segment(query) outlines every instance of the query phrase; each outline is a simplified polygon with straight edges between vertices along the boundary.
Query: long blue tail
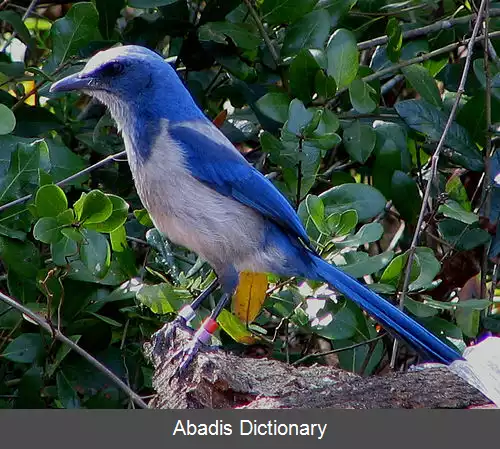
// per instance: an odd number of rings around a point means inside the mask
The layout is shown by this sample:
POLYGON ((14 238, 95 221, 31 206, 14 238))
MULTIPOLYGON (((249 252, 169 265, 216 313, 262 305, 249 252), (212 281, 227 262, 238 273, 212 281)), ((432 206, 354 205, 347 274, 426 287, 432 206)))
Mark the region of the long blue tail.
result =
POLYGON ((462 358, 461 355, 426 329, 396 307, 347 274, 331 265, 316 255, 311 256, 317 267, 317 276, 356 303, 367 312, 388 330, 393 331, 413 346, 416 350, 429 356, 435 361, 447 364, 462 358))

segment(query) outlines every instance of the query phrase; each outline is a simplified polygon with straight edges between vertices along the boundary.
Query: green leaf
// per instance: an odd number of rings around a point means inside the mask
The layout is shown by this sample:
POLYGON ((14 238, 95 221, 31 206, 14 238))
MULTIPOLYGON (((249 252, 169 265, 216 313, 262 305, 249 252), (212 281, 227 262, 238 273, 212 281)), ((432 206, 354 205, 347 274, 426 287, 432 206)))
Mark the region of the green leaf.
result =
POLYGON ((448 180, 445 187, 445 191, 449 196, 453 200, 457 202, 465 211, 470 212, 472 209, 468 194, 459 176, 451 176, 448 180))
POLYGON ((287 28, 281 51, 282 57, 293 56, 303 49, 323 49, 330 30, 330 22, 328 13, 324 10, 314 10, 296 21, 294 24, 287 28))
MULTIPOLYGON (((48 366, 46 373, 48 377, 52 377, 55 372, 62 362, 70 352, 71 348, 67 345, 63 343, 58 349, 55 355, 54 362, 48 366)), ((78 343, 82 335, 73 335, 68 338, 75 343, 78 343)))
POLYGON ((94 312, 86 312, 93 316, 97 318, 107 324, 108 324, 113 327, 123 327, 123 325, 119 322, 108 317, 94 312))
POLYGON ((307 195, 305 199, 302 203, 304 207, 305 214, 304 221, 304 225, 307 230, 311 221, 319 232, 325 234, 329 234, 329 229, 325 220, 324 207, 323 203, 321 199, 315 195, 307 195))
POLYGON ((112 215, 113 209, 113 204, 110 198, 99 190, 93 190, 87 194, 83 194, 78 201, 74 204, 74 208, 77 215, 78 220, 82 222, 86 225, 87 224, 103 223, 112 215))
POLYGON ((263 114, 280 123, 284 123, 287 119, 290 101, 290 99, 287 94, 274 92, 266 94, 257 101, 256 104, 257 107, 263 114))
POLYGON ((355 110, 362 114, 367 113, 373 112, 376 108, 377 104, 372 97, 376 96, 376 90, 371 86, 367 83, 360 79, 355 79, 357 80, 353 80, 349 87, 349 92, 350 100, 352 105, 355 110))
POLYGON ((360 278, 364 276, 379 272, 381 270, 388 265, 394 256, 394 251, 386 251, 386 252, 370 257, 365 252, 352 252, 346 254, 346 260, 347 264, 339 266, 338 268, 356 278, 360 278))
MULTIPOLYGON (((487 79, 484 68, 484 59, 480 58, 476 58, 473 63, 473 67, 474 73, 479 81, 484 90, 486 89, 487 83, 487 79)), ((490 65, 490 69, 492 72, 490 76, 493 75, 491 90, 492 95, 497 99, 500 100, 500 86, 498 86, 498 69, 494 65, 490 65)))
POLYGON ((105 236, 93 230, 83 229, 82 233, 85 239, 80 248, 80 254, 81 260, 90 271, 93 276, 102 279, 106 274, 110 266, 110 249, 109 244, 105 236))
POLYGON ((156 7, 169 5, 174 3, 178 1, 179 0, 128 0, 128 5, 135 8, 154 8, 156 7))
POLYGON ((481 317, 481 312, 477 310, 468 310, 460 309, 456 311, 455 316, 457 324, 465 335, 470 338, 476 338, 479 333, 481 317))
POLYGON ((44 343, 40 334, 30 333, 24 333, 19 336, 9 343, 1 355, 1 357, 13 362, 30 364, 34 362, 39 354, 44 349, 44 343))
MULTIPOLYGON (((340 214, 339 218, 334 220, 331 226, 330 223, 329 216, 327 221, 330 226, 330 231, 335 237, 335 238, 344 236, 350 234, 351 232, 356 226, 358 222, 358 218, 356 210, 346 210, 340 214)), ((333 215, 339 215, 338 213, 333 215)))
POLYGON ((460 204, 453 200, 449 199, 446 203, 439 206, 438 212, 449 218, 455 219, 463 223, 470 224, 476 223, 479 219, 478 215, 471 212, 467 211, 460 206, 460 204))
POLYGON ((397 170, 393 173, 392 180, 392 197, 394 205, 403 218, 411 224, 416 224, 417 219, 420 212, 422 202, 420 196, 417 184, 414 179, 402 171, 397 170))
POLYGON ((64 233, 65 229, 60 231, 63 233, 63 237, 51 245, 51 251, 52 259, 55 264, 59 266, 66 266, 72 258, 78 257, 78 249, 77 242, 73 239, 68 238, 64 233))
POLYGON ((233 23, 225 21, 223 22, 209 22, 201 26, 198 30, 198 34, 200 41, 212 41, 223 44, 228 44, 227 39, 229 38, 233 41, 235 45, 245 50, 253 50, 257 48, 261 42, 261 38, 259 34, 252 25, 241 23, 233 23))
POLYGON ((347 87, 355 78, 358 71, 359 63, 359 58, 355 36, 349 31, 345 29, 338 29, 333 34, 329 40, 326 48, 328 62, 327 73, 335 79, 338 88, 347 87))
POLYGON ((376 141, 376 134, 372 127, 357 120, 355 120, 350 126, 344 129, 343 140, 345 149, 351 157, 354 160, 361 163, 365 163, 370 156, 375 147, 376 141))
POLYGON ((293 99, 290 103, 288 113, 288 120, 286 121, 284 129, 295 136, 298 136, 306 132, 306 128, 311 128, 309 126, 314 119, 317 118, 317 122, 316 127, 319 123, 320 117, 315 116, 316 109, 310 108, 306 109, 303 103, 298 99, 293 99))
POLYGON ((431 317, 436 315, 439 313, 437 309, 426 304, 412 299, 406 296, 404 304, 408 311, 417 317, 422 318, 431 317))
POLYGON ((120 197, 115 195, 107 194, 106 197, 111 201, 112 207, 112 212, 110 216, 102 222, 94 223, 90 223, 86 221, 84 226, 89 229, 92 229, 101 232, 112 232, 119 227, 123 225, 126 221, 128 213, 129 205, 127 202, 120 197))
POLYGON ((323 70, 316 71, 315 82, 315 89, 318 96, 327 99, 333 97, 337 89, 335 81, 332 77, 325 74, 323 70))
POLYGON ((312 11, 318 0, 263 0, 260 6, 262 13, 262 20, 272 25, 279 24, 291 23, 300 18, 311 11, 312 11))
POLYGON ((20 62, 6 62, 0 61, 0 72, 9 77, 18 78, 23 76, 26 69, 24 63, 20 62))
POLYGON ((314 333, 324 338, 334 340, 351 338, 356 334, 358 325, 355 315, 348 307, 343 307, 335 313, 329 313, 319 319, 314 320, 318 322, 318 324, 310 326, 314 333))
POLYGON ((187 298, 186 292, 182 291, 167 283, 162 283, 154 285, 144 285, 137 293, 137 300, 143 305, 149 308, 153 313, 160 314, 165 314, 177 311, 183 303, 183 300, 187 298))
POLYGON ((335 243, 336 248, 340 249, 350 247, 356 248, 363 245, 377 241, 382 237, 383 233, 383 226, 379 223, 369 223, 362 226, 356 234, 345 239, 339 242, 335 243))
POLYGON ((96 9, 97 9, 99 17, 99 29, 102 35, 106 39, 111 39, 117 21, 120 17, 121 10, 125 7, 126 0, 95 0, 96 9))
POLYGON ((322 193, 320 197, 323 201, 327 215, 346 211, 352 209, 356 210, 360 222, 366 221, 376 216, 384 210, 386 200, 382 194, 376 189, 368 185, 362 184, 344 184, 332 188, 322 193))
POLYGON ((466 229, 469 225, 453 219, 443 219, 438 224, 438 228, 442 237, 458 250, 462 250, 466 251, 488 243, 491 239, 490 234, 485 230, 476 228, 466 229))
POLYGON ((292 63, 289 70, 289 82, 291 94, 299 99, 304 103, 309 103, 312 99, 314 92, 314 84, 316 72, 319 70, 319 66, 309 50, 303 49, 297 54, 292 63))
POLYGON ((139 210, 134 210, 133 213, 136 218, 141 225, 148 227, 153 227, 154 225, 151 219, 147 210, 145 209, 141 209, 139 210))
POLYGON ((396 169, 405 172, 411 171, 412 165, 411 155, 408 148, 407 135, 403 127, 395 123, 385 122, 376 120, 373 124, 376 135, 376 144, 374 152, 375 157, 375 161, 372 174, 373 178, 373 185, 383 193, 387 197, 391 197, 392 193, 392 177, 396 169))
MULTIPOLYGON (((384 271, 379 281, 381 283, 389 284, 396 288, 401 287, 408 258, 408 252, 397 256, 393 259, 384 271)), ((410 281, 413 282, 419 277, 421 270, 418 261, 414 259, 411 270, 410 281)))
POLYGON ((0 11, 0 22, 3 21, 10 23, 14 30, 23 42, 32 49, 34 48, 35 44, 34 39, 32 38, 28 29, 24 23, 22 17, 17 13, 8 9, 7 11, 0 11))
POLYGON ((58 400, 61 402, 62 406, 66 409, 77 409, 81 407, 79 398, 75 390, 67 379, 61 371, 57 373, 56 380, 58 400))
POLYGON ((398 62, 401 52, 403 39, 402 38, 402 30, 400 25, 398 21, 395 17, 391 17, 388 22, 386 28, 386 32, 388 39, 386 50, 387 54, 389 58, 392 62, 398 62))
POLYGON ((10 163, 9 168, 0 185, 0 204, 17 198, 22 195, 25 191, 30 190, 29 187, 38 185, 39 179, 39 171, 41 154, 45 154, 46 145, 41 144, 19 145, 17 149, 10 154, 10 163))
POLYGON ((14 408, 19 409, 29 409, 27 408, 40 409, 46 407, 46 402, 42 399, 41 394, 44 386, 42 378, 42 369, 37 366, 31 366, 23 375, 17 389, 17 393, 14 404, 14 408))
POLYGON ((35 205, 37 209, 37 212, 40 217, 55 217, 68 208, 68 202, 64 191, 59 187, 52 184, 42 186, 38 190, 35 199, 35 205))
POLYGON ((39 219, 35 225, 33 230, 33 234, 34 238, 40 241, 48 244, 55 243, 62 237, 61 230, 56 218, 52 217, 44 217, 39 219))
POLYGON ((222 311, 217 320, 221 328, 234 340, 240 343, 251 343, 253 340, 253 336, 246 326, 238 317, 226 310, 222 310, 222 311))
POLYGON ((28 241, 22 242, 5 238, 0 236, 0 259, 9 271, 14 271, 25 279, 35 278, 37 273, 41 266, 41 259, 38 250, 34 244, 28 241))
POLYGON ((110 232, 110 237, 112 249, 115 252, 122 252, 128 247, 127 243, 125 227, 122 225, 110 232))
POLYGON ((88 45, 93 41, 101 40, 99 29, 99 18, 98 13, 94 5, 91 2, 75 3, 64 17, 55 21, 51 28, 50 34, 52 39, 52 57, 56 66, 64 63, 69 57, 77 55, 82 48, 88 45))
POLYGON ((436 258, 432 249, 423 247, 418 247, 415 251, 415 260, 418 264, 420 268, 420 272, 418 276, 409 286, 409 291, 415 291, 430 288, 434 279, 441 270, 441 265, 436 258))
MULTIPOLYGON (((432 141, 436 142, 440 140, 448 118, 446 114, 438 109, 434 106, 422 100, 408 100, 397 103, 395 106, 396 112, 400 115, 410 128, 422 133, 432 141)), ((482 171, 484 167, 482 156, 475 144, 472 141, 467 131, 455 122, 452 123, 445 140, 445 144, 451 152, 451 160, 458 164, 473 171, 482 171)))
POLYGON ((10 134, 14 129, 16 125, 16 119, 14 114, 11 109, 4 105, 0 103, 0 135, 10 134))
POLYGON ((442 102, 441 95, 435 80, 426 68, 418 64, 414 64, 409 66, 408 66, 401 69, 406 78, 412 86, 420 95, 420 96, 430 104, 439 108, 442 107, 442 102))

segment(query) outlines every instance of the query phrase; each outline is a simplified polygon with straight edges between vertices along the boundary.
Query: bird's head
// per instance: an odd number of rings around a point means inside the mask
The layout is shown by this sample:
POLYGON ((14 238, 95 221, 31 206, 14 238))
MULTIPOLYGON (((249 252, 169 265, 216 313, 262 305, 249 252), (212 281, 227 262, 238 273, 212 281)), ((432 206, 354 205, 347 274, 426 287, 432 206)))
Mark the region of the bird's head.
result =
POLYGON ((125 120, 145 115, 157 118, 164 118, 177 120, 193 118, 201 113, 192 100, 175 71, 161 56, 146 48, 133 45, 128 45, 101 51, 92 57, 81 71, 66 77, 54 83, 50 88, 50 92, 62 92, 79 90, 98 99, 109 108, 120 128, 126 126, 125 120))
POLYGON ((91 95, 98 96, 100 91, 117 98, 125 100, 134 98, 152 87, 159 77, 163 78, 168 84, 168 77, 177 77, 173 70, 164 61, 159 55, 144 47, 130 45, 112 48, 98 53, 89 60, 81 71, 60 80, 53 84, 50 89, 51 92, 60 92, 81 90, 91 95))

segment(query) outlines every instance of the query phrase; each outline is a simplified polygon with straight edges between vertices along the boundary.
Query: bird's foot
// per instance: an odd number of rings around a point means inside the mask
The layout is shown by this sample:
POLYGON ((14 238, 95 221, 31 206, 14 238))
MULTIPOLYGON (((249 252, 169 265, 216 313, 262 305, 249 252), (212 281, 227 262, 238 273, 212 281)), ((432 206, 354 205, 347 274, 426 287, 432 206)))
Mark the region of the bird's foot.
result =
POLYGON ((177 362, 178 365, 175 371, 171 376, 170 381, 176 377, 180 377, 184 375, 202 346, 206 350, 211 350, 216 349, 208 346, 208 343, 211 339, 213 333, 218 327, 216 321, 209 317, 202 325, 194 335, 192 341, 185 347, 180 349, 171 357, 170 362, 177 362))
POLYGON ((155 356, 159 356, 171 348, 178 328, 181 328, 192 335, 194 334, 194 330, 188 326, 189 321, 195 316, 195 312, 189 304, 180 310, 178 316, 171 322, 167 323, 159 330, 152 335, 152 354, 155 356))

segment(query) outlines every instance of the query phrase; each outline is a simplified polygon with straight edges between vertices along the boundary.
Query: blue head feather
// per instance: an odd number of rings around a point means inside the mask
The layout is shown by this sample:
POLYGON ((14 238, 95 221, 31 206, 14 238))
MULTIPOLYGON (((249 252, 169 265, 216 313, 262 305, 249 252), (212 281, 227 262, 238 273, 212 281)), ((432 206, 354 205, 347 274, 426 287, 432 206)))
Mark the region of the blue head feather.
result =
POLYGON ((134 146, 142 159, 146 159, 154 139, 159 130, 159 123, 163 118, 173 122, 182 122, 192 120, 206 120, 204 114, 198 107, 173 68, 158 54, 144 47, 129 45, 109 49, 98 53, 90 59, 82 70, 53 84, 50 90, 54 92, 79 89, 93 96, 108 106, 120 130, 126 129, 129 136, 134 142, 134 146))

